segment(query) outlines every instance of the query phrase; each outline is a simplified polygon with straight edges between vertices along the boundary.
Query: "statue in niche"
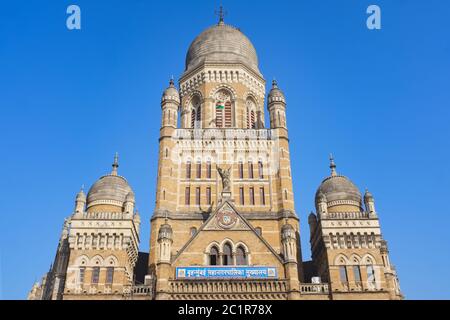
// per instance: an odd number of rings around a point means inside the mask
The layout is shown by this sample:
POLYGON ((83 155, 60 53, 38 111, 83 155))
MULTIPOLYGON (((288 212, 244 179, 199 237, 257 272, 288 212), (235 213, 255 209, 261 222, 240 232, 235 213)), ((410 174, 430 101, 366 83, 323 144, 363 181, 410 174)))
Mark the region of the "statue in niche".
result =
POLYGON ((222 180, 223 190, 225 192, 230 192, 231 182, 230 178, 231 174, 231 167, 227 169, 223 169, 218 167, 217 169, 220 175, 222 180))

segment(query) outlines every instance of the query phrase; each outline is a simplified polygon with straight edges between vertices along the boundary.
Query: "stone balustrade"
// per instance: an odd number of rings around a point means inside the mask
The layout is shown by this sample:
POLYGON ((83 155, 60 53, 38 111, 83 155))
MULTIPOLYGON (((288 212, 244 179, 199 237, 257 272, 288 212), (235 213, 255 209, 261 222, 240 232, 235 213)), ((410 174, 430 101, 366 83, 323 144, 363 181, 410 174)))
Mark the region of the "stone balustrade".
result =
POLYGON ((242 140, 248 139, 249 140, 273 140, 273 134, 272 130, 268 129, 217 129, 213 128, 211 129, 177 129, 175 132, 175 137, 178 139, 210 140, 214 139, 219 140, 231 140, 235 139, 242 140))

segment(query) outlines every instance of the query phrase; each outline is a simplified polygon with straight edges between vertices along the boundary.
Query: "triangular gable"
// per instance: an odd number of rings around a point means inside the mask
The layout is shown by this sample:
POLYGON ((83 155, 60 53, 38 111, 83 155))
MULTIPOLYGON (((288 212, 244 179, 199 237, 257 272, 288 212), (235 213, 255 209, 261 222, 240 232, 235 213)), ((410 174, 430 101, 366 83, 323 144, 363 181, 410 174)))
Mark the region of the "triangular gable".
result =
POLYGON ((283 260, 279 255, 262 236, 258 234, 252 225, 248 222, 246 218, 242 216, 232 202, 227 200, 222 203, 209 217, 196 233, 179 251, 172 261, 173 264, 180 256, 198 236, 203 231, 219 231, 223 230, 240 231, 252 231, 261 241, 277 258, 283 264, 283 260))

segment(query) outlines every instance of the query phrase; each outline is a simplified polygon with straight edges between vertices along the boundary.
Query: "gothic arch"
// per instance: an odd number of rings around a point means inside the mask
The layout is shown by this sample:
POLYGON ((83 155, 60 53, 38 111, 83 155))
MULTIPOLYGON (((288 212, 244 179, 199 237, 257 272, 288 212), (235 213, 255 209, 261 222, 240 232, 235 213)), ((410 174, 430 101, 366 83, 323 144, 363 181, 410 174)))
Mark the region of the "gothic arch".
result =
POLYGON ((364 255, 361 261, 361 264, 364 265, 376 265, 376 260, 372 255, 367 253, 367 254, 364 255))
POLYGON ((78 257, 77 257, 74 264, 76 266, 87 266, 89 263, 89 257, 86 255, 82 255, 78 257))
POLYGON ((114 267, 118 265, 119 263, 118 258, 116 256, 112 255, 108 256, 105 260, 105 266, 108 267, 114 267))
POLYGON ((334 260, 334 264, 337 265, 347 265, 349 264, 349 260, 348 260, 347 256, 344 255, 344 254, 340 254, 336 256, 334 260))
POLYGON ((90 261, 90 266, 96 267, 100 267, 104 265, 104 261, 103 257, 102 257, 99 255, 95 255, 90 261))

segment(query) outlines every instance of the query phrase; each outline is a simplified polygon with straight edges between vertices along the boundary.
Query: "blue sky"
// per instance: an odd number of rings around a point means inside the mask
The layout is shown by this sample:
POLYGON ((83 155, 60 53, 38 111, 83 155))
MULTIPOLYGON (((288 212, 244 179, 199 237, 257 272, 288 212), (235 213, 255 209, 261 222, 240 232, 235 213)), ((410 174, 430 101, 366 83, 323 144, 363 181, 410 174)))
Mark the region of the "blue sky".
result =
MULTIPOLYGON (((397 267, 403 292, 410 299, 450 299, 450 250, 448 197, 450 190, 449 112, 450 38, 448 19, 450 4, 447 0, 377 0, 241 1, 223 0, 228 14, 225 22, 239 27, 254 43, 260 59, 260 68, 269 84, 274 76, 287 97, 296 208, 301 220, 303 255, 305 260, 310 258, 307 215, 313 208, 314 194, 322 179, 329 174, 328 153, 335 153, 338 172, 350 177, 361 190, 368 186, 375 198, 384 236, 390 244, 391 259, 397 267), (376 3, 382 8, 382 31, 369 31, 366 27, 366 7, 376 3)), ((108 172, 115 152, 120 152, 120 174, 126 176, 135 191, 142 219, 141 250, 148 251, 149 223, 154 205, 161 94, 172 74, 178 79, 184 69, 185 55, 190 42, 203 30, 217 21, 214 12, 220 1, 75 0, 69 1, 4 1, 0 9, 0 102, 1 112, 0 167, 2 171, 0 190, 2 195, 0 299, 24 299, 34 281, 39 279, 52 262, 64 218, 72 213, 75 195, 83 183, 88 188, 98 177, 108 172), (65 24, 67 6, 74 3, 82 8, 82 31, 69 31, 65 24)))

